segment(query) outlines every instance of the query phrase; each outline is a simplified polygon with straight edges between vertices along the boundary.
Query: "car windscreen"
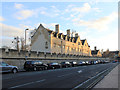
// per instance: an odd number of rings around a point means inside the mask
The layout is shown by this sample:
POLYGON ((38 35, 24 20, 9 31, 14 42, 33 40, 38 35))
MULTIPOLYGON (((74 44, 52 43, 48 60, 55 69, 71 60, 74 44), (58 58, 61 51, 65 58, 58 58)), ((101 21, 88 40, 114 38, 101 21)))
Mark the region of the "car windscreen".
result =
POLYGON ((44 64, 42 62, 38 61, 32 61, 31 64, 44 64))
POLYGON ((71 64, 69 62, 65 62, 67 64, 71 64))
POLYGON ((27 61, 27 62, 24 63, 26 64, 31 64, 31 61, 27 61))
POLYGON ((73 62, 73 64, 77 64, 77 62, 73 62))
POLYGON ((7 66, 9 65, 4 62, 2 62, 2 66, 7 66))
POLYGON ((51 63, 51 65, 58 65, 58 63, 51 63))

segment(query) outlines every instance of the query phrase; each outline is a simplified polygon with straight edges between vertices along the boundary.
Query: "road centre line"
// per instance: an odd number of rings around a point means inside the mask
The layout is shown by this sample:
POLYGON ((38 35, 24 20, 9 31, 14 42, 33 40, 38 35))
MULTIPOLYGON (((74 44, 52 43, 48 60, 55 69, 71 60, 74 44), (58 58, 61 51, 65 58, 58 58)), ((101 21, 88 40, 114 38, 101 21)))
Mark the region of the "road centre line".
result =
POLYGON ((9 89, 17 88, 20 87, 28 85, 35 83, 37 83, 45 81, 47 79, 43 79, 38 81, 28 83, 15 86, 8 88, 9 89))

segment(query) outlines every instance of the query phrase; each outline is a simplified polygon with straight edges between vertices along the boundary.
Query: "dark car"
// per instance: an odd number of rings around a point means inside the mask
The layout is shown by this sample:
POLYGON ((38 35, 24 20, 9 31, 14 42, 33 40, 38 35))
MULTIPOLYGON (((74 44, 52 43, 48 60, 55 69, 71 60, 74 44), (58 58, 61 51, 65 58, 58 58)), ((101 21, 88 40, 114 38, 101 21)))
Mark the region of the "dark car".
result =
POLYGON ((59 63, 61 64, 61 67, 65 68, 70 67, 71 67, 71 66, 70 62, 65 61, 67 62, 63 62, 59 63))
POLYGON ((73 67, 77 66, 77 62, 75 61, 71 61, 73 62, 70 62, 72 66, 73 67))
POLYGON ((35 71, 40 70, 46 70, 48 66, 49 65, 42 63, 44 62, 38 61, 26 61, 24 65, 24 69, 27 71, 31 71, 31 70, 35 71))
POLYGON ((47 64, 48 65, 48 69, 56 69, 61 67, 62 66, 58 63, 53 63, 55 62, 47 64))
POLYGON ((13 66, 8 64, 4 62, 0 62, 0 73, 10 72, 15 73, 19 72, 18 71, 18 67, 17 66, 13 66))

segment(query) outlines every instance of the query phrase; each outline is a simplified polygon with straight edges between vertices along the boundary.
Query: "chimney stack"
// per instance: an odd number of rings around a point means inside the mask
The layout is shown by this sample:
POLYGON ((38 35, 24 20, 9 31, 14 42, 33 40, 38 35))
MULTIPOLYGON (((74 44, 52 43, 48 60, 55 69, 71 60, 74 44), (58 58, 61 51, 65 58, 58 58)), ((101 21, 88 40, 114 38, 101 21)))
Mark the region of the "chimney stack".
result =
POLYGON ((75 37, 78 37, 78 33, 77 34, 76 32, 75 37))
POLYGON ((96 45, 94 48, 95 52, 97 49, 96 45))
POLYGON ((55 26, 55 32, 59 33, 59 24, 58 24, 56 25, 55 26))
POLYGON ((70 29, 67 30, 67 34, 70 38, 70 29))

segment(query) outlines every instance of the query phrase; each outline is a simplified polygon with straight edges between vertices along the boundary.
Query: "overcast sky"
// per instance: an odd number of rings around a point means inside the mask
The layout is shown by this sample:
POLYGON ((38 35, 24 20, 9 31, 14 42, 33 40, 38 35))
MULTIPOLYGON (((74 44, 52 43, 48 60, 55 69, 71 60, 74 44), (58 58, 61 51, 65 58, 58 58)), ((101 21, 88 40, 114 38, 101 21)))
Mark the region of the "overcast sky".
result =
MULTIPOLYGON (((106 49, 113 50, 117 50, 118 48, 118 3, 116 2, 2 2, 2 14, 0 14, 0 29, 2 26, 2 35, 0 38, 2 38, 3 42, 2 45, 5 45, 12 46, 11 42, 13 39, 13 37, 18 36, 23 37, 25 29, 28 28, 31 30, 38 27, 41 22, 45 28, 46 27, 52 30, 56 30, 54 28, 55 24, 59 24, 60 26, 60 32, 63 32, 61 33, 66 34, 66 30, 69 29, 73 30, 79 33, 81 41, 83 39, 87 39, 88 44, 90 45, 91 49, 94 49, 94 46, 97 46, 97 49, 102 49, 105 51, 106 49)), ((28 33, 31 31, 27 31, 28 33)))

